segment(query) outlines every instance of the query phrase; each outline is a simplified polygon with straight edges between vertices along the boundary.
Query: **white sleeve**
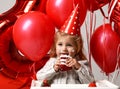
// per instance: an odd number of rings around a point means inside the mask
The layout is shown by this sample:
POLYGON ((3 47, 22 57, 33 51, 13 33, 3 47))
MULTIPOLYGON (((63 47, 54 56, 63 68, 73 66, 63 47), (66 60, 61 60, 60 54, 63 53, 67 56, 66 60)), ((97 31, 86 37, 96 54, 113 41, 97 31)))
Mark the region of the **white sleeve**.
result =
POLYGON ((81 65, 81 67, 77 70, 76 71, 79 77, 79 80, 83 83, 88 83, 94 81, 94 77, 91 70, 90 69, 90 68, 87 61, 81 61, 79 62, 81 65))
POLYGON ((48 80, 54 77, 57 73, 54 69, 53 67, 56 59, 54 58, 50 58, 44 66, 44 67, 37 72, 36 76, 38 81, 43 81, 44 79, 48 79, 48 80))

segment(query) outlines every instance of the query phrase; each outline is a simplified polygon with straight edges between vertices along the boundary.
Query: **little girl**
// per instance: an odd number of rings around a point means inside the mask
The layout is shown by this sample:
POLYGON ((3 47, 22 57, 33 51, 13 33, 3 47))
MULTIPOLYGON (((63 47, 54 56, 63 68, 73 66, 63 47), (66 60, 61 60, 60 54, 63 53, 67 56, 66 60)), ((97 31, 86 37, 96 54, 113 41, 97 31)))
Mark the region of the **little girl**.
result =
POLYGON ((75 7, 77 8, 75 8, 71 18, 68 18, 68 19, 65 24, 60 30, 61 31, 56 32, 55 37, 54 43, 50 51, 50 58, 44 66, 44 67, 37 72, 36 77, 37 75, 37 80, 39 83, 38 87, 39 86, 43 86, 42 85, 44 81, 45 80, 52 81, 49 83, 54 84, 78 84, 89 83, 95 80, 94 79, 94 78, 91 71, 90 70, 87 60, 82 51, 83 49, 83 44, 81 35, 79 30, 76 30, 79 28, 79 24, 76 24, 78 20, 78 18, 75 19, 75 17, 78 17, 78 6, 75 7), (70 25, 69 23, 70 20, 70 25))
POLYGON ((94 80, 93 76, 90 70, 89 69, 88 64, 86 59, 85 61, 85 57, 82 52, 82 46, 83 48, 82 40, 80 36, 79 37, 77 36, 73 36, 65 33, 59 32, 57 32, 55 38, 55 43, 50 53, 51 57, 44 67, 39 71, 37 73, 37 77, 38 81, 40 81, 42 83, 44 79, 51 80, 52 82, 52 84, 77 84, 88 83, 94 80), (68 67, 72 67, 72 69, 66 70, 67 71, 61 70, 60 64, 61 66, 60 56, 64 54, 70 56, 66 62, 66 66, 68 67))

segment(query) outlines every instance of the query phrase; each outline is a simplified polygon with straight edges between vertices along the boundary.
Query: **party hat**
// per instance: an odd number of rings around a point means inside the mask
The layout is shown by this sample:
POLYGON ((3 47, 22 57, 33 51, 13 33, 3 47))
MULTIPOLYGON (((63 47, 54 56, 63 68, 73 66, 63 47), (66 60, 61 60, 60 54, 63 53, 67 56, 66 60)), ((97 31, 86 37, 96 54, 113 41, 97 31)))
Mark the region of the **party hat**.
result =
POLYGON ((80 25, 79 18, 80 20, 79 15, 80 17, 79 9, 79 5, 78 3, 74 9, 71 14, 65 22, 63 26, 61 27, 60 31, 63 32, 73 35, 78 35, 79 37, 80 33, 80 25))

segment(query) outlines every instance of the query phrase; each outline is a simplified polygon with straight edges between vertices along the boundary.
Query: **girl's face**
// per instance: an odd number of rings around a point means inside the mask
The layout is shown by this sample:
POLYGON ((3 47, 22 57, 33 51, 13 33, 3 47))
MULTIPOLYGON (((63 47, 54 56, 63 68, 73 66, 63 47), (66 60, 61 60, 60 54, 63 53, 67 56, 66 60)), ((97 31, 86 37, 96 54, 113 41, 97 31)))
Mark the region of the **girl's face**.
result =
POLYGON ((71 56, 72 57, 74 57, 76 53, 76 48, 75 41, 73 40, 71 40, 71 38, 67 36, 63 36, 65 37, 59 37, 56 43, 56 53, 58 58, 61 54, 67 54, 71 56))

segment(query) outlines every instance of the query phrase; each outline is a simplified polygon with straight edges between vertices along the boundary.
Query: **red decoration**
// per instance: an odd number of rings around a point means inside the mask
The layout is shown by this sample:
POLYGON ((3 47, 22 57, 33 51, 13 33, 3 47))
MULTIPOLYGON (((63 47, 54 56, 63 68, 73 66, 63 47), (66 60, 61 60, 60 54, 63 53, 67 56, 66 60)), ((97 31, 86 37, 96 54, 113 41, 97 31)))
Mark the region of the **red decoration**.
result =
POLYGON ((46 13, 46 4, 47 0, 37 0, 35 4, 35 5, 32 10, 36 11, 40 11, 41 12, 46 13))
POLYGON ((96 29, 92 36, 91 40, 90 41, 90 49, 93 57, 95 61, 102 70, 107 73, 110 73, 115 71, 116 63, 117 63, 117 59, 118 53, 117 55, 118 46, 120 43, 120 39, 117 34, 113 31, 111 25, 109 24, 105 24, 103 25, 102 25, 96 29))
POLYGON ((12 36, 12 31, 13 31, 12 27, 9 27, 0 37, 0 59, 1 57, 0 62, 0 68, 2 68, 1 72, 2 72, 8 76, 14 78, 16 78, 20 76, 20 77, 23 76, 32 76, 34 73, 36 71, 43 67, 46 62, 49 58, 50 57, 46 55, 44 58, 39 61, 35 62, 30 61, 29 59, 24 56, 22 56, 19 54, 17 49, 14 44, 12 36), (35 64, 35 66, 32 65, 35 64))
POLYGON ((60 28, 62 25, 63 27, 63 25, 65 21, 71 13, 77 4, 79 3, 80 9, 79 13, 80 11, 80 17, 79 21, 80 19, 80 24, 81 26, 86 16, 87 8, 85 3, 84 0, 48 0, 46 6, 46 12, 47 14, 51 19, 54 23, 57 28, 60 28))
POLYGON ((114 22, 114 28, 117 34, 120 36, 120 6, 119 2, 120 4, 120 0, 112 0, 109 7, 109 11, 110 21, 113 22, 114 22))
POLYGON ((90 83, 89 83, 88 87, 97 87, 96 82, 94 81, 90 83))
POLYGON ((77 4, 75 8, 72 12, 68 19, 67 19, 61 28, 60 31, 63 32, 73 35, 80 35, 80 28, 79 15, 80 17, 79 8, 79 4, 77 4))
POLYGON ((0 15, 0 33, 2 33, 5 29, 14 24, 17 19, 17 17, 18 17, 27 12, 31 10, 33 9, 31 8, 33 8, 36 1, 37 0, 14 0, 16 1, 14 6, 12 7, 10 7, 12 8, 7 11, 1 14, 0 15))
POLYGON ((86 2, 86 3, 88 10, 92 12, 98 10, 99 9, 110 2, 110 0, 85 0, 86 2))
POLYGON ((50 48, 52 44, 54 36, 55 31, 55 27, 54 26, 48 17, 48 16, 40 12, 34 11, 30 11, 32 12, 29 12, 23 15, 18 19, 14 25, 13 30, 13 37, 16 47, 17 45, 18 50, 20 50, 22 54, 23 54, 31 60, 33 61, 37 61, 44 57, 46 55, 50 48))
POLYGON ((3 89, 30 89, 32 79, 29 78, 31 77, 27 77, 23 76, 15 79, 11 78, 8 77, 3 75, 1 71, 0 74, 0 79, 1 79, 0 83, 0 87, 3 89), (29 81, 28 82, 28 80, 29 80, 29 81))
POLYGON ((26 12, 30 11, 35 5, 36 0, 15 0, 16 2, 14 6, 9 10, 1 14, 0 15, 0 79, 1 79, 0 83, 0 87, 4 89, 9 89, 7 88, 14 89, 30 89, 32 77, 35 74, 33 73, 39 70, 39 69, 43 67, 46 62, 49 58, 48 54, 47 56, 46 54, 40 61, 34 62, 30 60, 24 56, 24 57, 19 54, 17 49, 13 41, 12 34, 12 30, 14 30, 10 26, 14 24, 18 17, 25 13, 26 12), (34 63, 34 67, 33 65, 34 63))
POLYGON ((50 80, 44 79, 42 85, 40 86, 45 87, 50 87, 51 85, 52 80, 50 80))

